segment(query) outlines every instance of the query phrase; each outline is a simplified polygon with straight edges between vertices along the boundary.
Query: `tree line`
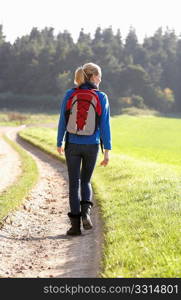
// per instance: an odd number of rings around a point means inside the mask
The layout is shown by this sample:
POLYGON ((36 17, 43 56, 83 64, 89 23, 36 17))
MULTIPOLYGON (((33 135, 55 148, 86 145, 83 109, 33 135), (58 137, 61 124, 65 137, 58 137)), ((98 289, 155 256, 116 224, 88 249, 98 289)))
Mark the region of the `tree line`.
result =
POLYGON ((94 62, 102 67, 103 78, 100 88, 108 94, 111 106, 111 110, 113 114, 119 112, 121 108, 125 107, 134 106, 140 108, 149 108, 158 110, 162 112, 181 112, 181 86, 180 82, 181 74, 181 39, 175 34, 174 30, 158 28, 153 36, 145 37, 142 43, 139 44, 135 29, 131 27, 124 41, 123 40, 119 28, 115 34, 111 27, 105 28, 97 27, 93 37, 81 29, 76 43, 72 38, 71 33, 66 30, 55 35, 53 27, 46 27, 39 31, 35 26, 29 34, 17 38, 14 43, 7 42, 3 30, 3 26, 0 24, 0 97, 1 107, 5 105, 10 97, 15 106, 19 98, 26 99, 26 103, 21 104, 25 106, 31 99, 40 97, 41 101, 45 101, 46 97, 62 97, 66 89, 71 88, 73 85, 74 72, 77 67, 87 62, 94 62))

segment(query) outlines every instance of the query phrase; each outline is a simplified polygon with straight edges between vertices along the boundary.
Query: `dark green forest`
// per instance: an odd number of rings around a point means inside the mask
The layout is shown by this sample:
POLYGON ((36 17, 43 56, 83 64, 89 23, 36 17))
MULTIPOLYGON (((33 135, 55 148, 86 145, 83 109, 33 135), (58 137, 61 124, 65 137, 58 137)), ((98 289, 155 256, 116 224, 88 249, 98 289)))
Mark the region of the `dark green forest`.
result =
POLYGON ((77 67, 87 62, 93 62, 99 65, 102 69, 103 76, 100 88, 108 95, 111 107, 111 113, 114 114, 120 113, 122 108, 133 106, 144 109, 153 109, 165 113, 174 113, 181 112, 181 37, 176 35, 174 31, 168 28, 164 31, 160 27, 151 37, 145 37, 142 43, 139 44, 135 29, 132 26, 123 42, 121 32, 119 28, 115 34, 111 27, 105 28, 97 27, 93 36, 81 29, 76 43, 72 38, 71 33, 66 30, 55 35, 54 28, 46 27, 42 30, 38 30, 35 26, 29 34, 18 38, 12 44, 6 41, 6 37, 3 31, 3 26, 0 24, 0 109, 11 109, 18 110, 22 108, 27 109, 34 109, 35 111, 46 110, 55 110, 59 109, 60 100, 67 89, 74 86, 73 82, 74 72, 77 67))

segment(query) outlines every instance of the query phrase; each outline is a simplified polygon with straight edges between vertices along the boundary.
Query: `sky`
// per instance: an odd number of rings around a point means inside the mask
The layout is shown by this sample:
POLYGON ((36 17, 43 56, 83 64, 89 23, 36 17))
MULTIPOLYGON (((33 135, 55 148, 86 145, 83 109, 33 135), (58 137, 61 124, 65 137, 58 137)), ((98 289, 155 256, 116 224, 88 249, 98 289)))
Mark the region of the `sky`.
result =
POLYGON ((32 28, 37 27, 40 31, 46 27, 53 27, 55 35, 66 30, 70 32, 75 42, 76 41, 82 27, 85 33, 90 33, 92 38, 98 25, 103 29, 111 26, 115 33, 119 27, 123 40, 124 40, 131 26, 135 29, 139 41, 142 42, 145 36, 152 36, 159 27, 162 27, 165 31, 167 27, 171 30, 175 30, 177 35, 181 35, 181 19, 180 14, 181 2, 178 0, 89 0, 4 0, 0 0, 0 22, 3 26, 3 32, 6 37, 6 41, 14 42, 17 38, 30 33, 32 28))

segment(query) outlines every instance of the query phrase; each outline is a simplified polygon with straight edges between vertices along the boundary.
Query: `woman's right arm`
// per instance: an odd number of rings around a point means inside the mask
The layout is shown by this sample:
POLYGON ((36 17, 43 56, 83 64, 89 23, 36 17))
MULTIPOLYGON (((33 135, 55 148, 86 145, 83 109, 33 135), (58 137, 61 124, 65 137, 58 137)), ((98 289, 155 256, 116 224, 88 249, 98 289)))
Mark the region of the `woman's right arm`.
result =
POLYGON ((111 150, 112 148, 111 141, 111 137, 110 120, 110 110, 108 98, 106 94, 104 94, 101 100, 102 112, 100 120, 100 136, 102 140, 104 148, 104 149, 111 150))
POLYGON ((111 139, 110 119, 110 110, 108 98, 106 94, 104 94, 102 101, 102 113, 100 123, 100 136, 103 142, 104 150, 104 158, 102 162, 101 161, 101 165, 106 166, 109 162, 109 153, 112 148, 111 139))
POLYGON ((111 150, 105 149, 104 152, 104 158, 102 162, 101 161, 100 165, 104 166, 108 166, 107 165, 109 162, 109 151, 111 150))

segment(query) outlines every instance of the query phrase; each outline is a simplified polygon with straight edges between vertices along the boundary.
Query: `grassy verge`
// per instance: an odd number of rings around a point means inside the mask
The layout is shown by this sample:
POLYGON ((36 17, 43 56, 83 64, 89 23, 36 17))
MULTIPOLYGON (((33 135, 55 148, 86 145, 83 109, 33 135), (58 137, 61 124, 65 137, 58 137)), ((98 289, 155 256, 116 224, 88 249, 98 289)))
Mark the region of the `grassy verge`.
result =
POLYGON ((123 155, 116 155, 112 155, 110 167, 102 169, 97 168, 94 177, 94 187, 95 195, 98 200, 101 207, 102 214, 105 225, 105 232, 104 255, 102 263, 102 277, 180 277, 181 273, 181 254, 180 250, 181 244, 180 230, 181 224, 180 181, 181 172, 178 173, 166 165, 150 162, 146 162, 123 155))
MULTIPOLYGON (((181 239, 180 235, 181 221, 180 184, 181 183, 180 150, 179 128, 180 124, 177 119, 168 119, 152 117, 147 118, 143 117, 138 118, 127 116, 112 119, 112 126, 114 145, 114 151, 111 155, 110 165, 105 168, 98 166, 102 157, 100 153, 93 178, 95 196, 100 206, 104 223, 104 240, 101 277, 177 277, 181 277, 181 239), (137 146, 134 149, 134 139, 137 146), (167 135, 164 127, 167 126, 167 135), (151 134, 150 140, 148 135, 151 134)), ((56 150, 56 130, 45 128, 29 128, 20 133, 21 136, 32 143, 57 157, 60 157, 56 150)))
POLYGON ((23 201, 23 200, 28 194, 31 189, 35 184, 37 182, 38 176, 38 170, 35 162, 31 157, 31 156, 27 154, 25 150, 24 150, 18 145, 5 136, 4 135, 4 139, 10 144, 15 151, 17 151, 20 157, 21 161, 21 165, 22 171, 20 175, 18 177, 15 183, 7 188, 7 189, 0 194, 0 222, 2 222, 3 218, 7 216, 9 212, 17 208, 23 201))
POLYGON ((48 128, 38 127, 40 128, 30 127, 32 128, 28 128, 19 132, 19 136, 28 142, 42 150, 56 158, 60 159, 63 162, 65 162, 65 160, 64 156, 59 156, 61 155, 57 152, 56 143, 56 131, 52 129, 48 128))

